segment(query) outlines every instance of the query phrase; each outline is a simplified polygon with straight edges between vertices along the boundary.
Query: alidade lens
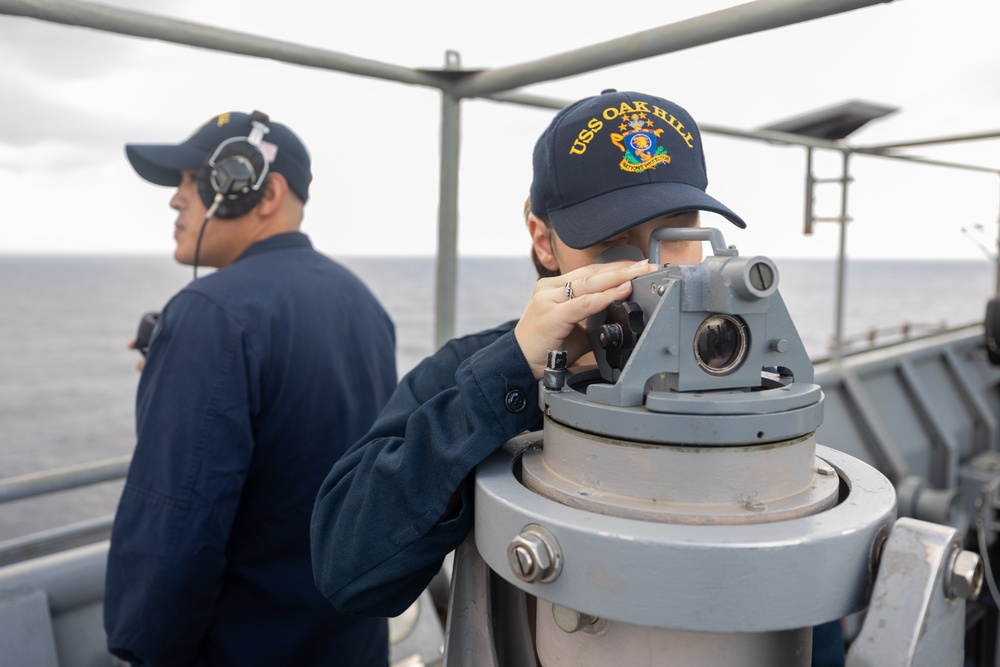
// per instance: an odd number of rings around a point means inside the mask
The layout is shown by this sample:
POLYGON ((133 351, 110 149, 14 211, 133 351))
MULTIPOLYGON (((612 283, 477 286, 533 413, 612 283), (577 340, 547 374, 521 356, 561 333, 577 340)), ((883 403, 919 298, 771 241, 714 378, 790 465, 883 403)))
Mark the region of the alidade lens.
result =
POLYGON ((697 363, 704 370, 713 375, 723 375, 734 371, 745 359, 748 349, 748 335, 745 324, 738 318, 732 316, 716 314, 709 317, 701 325, 696 333, 694 349, 697 363))

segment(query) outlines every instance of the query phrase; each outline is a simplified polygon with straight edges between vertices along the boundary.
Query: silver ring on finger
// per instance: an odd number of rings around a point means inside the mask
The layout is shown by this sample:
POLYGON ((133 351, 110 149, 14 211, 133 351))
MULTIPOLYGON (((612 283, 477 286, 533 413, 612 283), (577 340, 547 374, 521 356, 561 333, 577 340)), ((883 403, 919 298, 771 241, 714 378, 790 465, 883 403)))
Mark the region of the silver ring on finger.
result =
POLYGON ((575 295, 572 288, 571 281, 568 281, 564 287, 566 295, 568 299, 574 299, 575 295))

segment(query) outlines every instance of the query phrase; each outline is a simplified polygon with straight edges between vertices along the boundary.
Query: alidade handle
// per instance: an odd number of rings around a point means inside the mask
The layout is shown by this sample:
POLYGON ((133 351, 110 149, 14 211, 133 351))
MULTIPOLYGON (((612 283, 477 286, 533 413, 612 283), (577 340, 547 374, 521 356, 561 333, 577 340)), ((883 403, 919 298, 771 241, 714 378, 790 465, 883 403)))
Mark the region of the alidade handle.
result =
POLYGON ((738 252, 735 246, 727 246, 722 234, 717 228, 660 228, 653 231, 649 241, 649 263, 660 265, 660 241, 710 241, 715 256, 738 256, 738 252))

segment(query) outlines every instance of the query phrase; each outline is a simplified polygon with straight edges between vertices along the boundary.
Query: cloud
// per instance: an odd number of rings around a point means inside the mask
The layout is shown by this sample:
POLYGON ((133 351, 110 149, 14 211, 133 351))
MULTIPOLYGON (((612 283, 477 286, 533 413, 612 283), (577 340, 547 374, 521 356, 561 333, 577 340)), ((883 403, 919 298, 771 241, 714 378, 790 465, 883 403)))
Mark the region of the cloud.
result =
POLYGON ((43 82, 62 81, 91 77, 94 73, 122 67, 128 60, 129 53, 137 46, 124 39, 108 39, 107 35, 99 32, 55 24, 29 18, 2 16, 0 20, 0 61, 5 71, 12 68, 40 78, 43 82))
MULTIPOLYGON (((120 142, 121 134, 148 132, 153 123, 133 118, 120 118, 107 105, 106 81, 133 68, 139 54, 149 47, 144 41, 22 17, 0 16, 0 90, 4 91, 5 103, 0 105, 0 169, 12 165, 61 168, 84 163, 107 150, 108 146, 120 142)), ((168 2, 155 2, 151 5, 168 6, 168 2)), ((138 3, 119 2, 122 7, 138 3)), ((146 67, 156 68, 156 60, 146 67)))

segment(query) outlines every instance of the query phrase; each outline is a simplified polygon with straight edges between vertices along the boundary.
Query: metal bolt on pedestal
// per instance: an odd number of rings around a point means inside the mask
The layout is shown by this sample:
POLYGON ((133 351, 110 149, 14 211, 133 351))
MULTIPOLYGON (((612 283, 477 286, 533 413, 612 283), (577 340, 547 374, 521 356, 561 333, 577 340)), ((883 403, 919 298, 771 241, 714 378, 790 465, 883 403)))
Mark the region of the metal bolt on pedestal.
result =
POLYGON ((529 524, 511 542, 508 548, 508 560, 513 573, 522 581, 547 583, 556 579, 561 571, 562 557, 558 544, 550 532, 538 524, 529 524))
POLYGON ((597 617, 582 613, 557 604, 553 604, 552 609, 553 618, 557 626, 565 632, 570 634, 595 625, 599 620, 597 617))
POLYGON ((978 554, 965 550, 956 550, 956 554, 953 556, 949 570, 946 576, 946 594, 949 599, 958 599, 973 600, 977 598, 982 586, 984 574, 982 560, 978 554))

